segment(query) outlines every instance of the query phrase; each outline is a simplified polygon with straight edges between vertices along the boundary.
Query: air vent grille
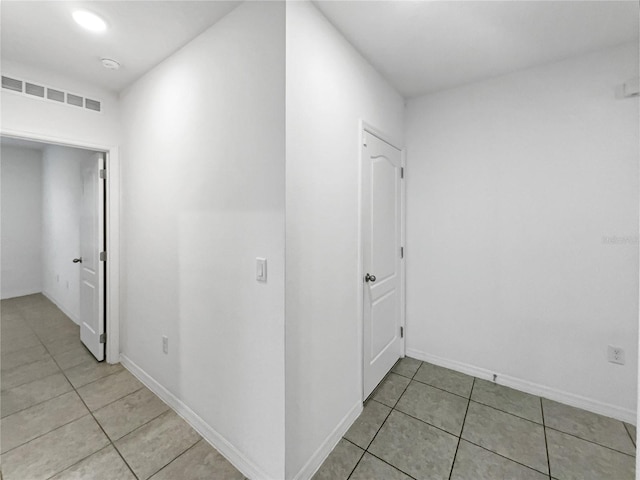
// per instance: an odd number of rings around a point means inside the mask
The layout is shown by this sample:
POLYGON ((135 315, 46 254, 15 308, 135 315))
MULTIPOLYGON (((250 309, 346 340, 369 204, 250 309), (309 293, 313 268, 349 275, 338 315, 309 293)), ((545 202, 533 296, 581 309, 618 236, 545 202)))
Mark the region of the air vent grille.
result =
POLYGON ((64 103, 65 101, 65 93, 59 90, 48 88, 47 91, 47 99, 55 101, 64 103))
POLYGON ((102 103, 98 100, 87 98, 58 89, 52 88, 27 81, 5 76, 2 76, 2 89, 18 93, 31 98, 39 98, 50 101, 69 105, 82 108, 96 112, 102 112, 102 103))
POLYGON ((45 94, 45 87, 43 86, 30 83, 26 82, 28 83, 25 83, 25 93, 42 98, 44 98, 45 94))
POLYGON ((23 82, 19 80, 4 76, 2 76, 2 88, 5 89, 11 90, 13 91, 22 92, 22 88, 23 82))

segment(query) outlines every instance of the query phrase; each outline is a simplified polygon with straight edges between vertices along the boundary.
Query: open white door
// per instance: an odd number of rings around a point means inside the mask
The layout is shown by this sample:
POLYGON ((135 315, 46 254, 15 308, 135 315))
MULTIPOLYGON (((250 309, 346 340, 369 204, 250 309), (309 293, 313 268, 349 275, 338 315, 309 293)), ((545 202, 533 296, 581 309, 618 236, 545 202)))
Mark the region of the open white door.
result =
POLYGON ((83 189, 80 226, 80 249, 81 257, 73 261, 79 264, 81 269, 80 282, 80 308, 81 340, 96 358, 101 362, 105 357, 105 328, 104 263, 101 259, 101 254, 104 250, 104 180, 100 178, 100 172, 104 167, 104 153, 96 153, 90 158, 84 160, 81 167, 83 189))
POLYGON ((402 289, 401 276, 401 184, 402 158, 401 151, 368 132, 364 130, 362 152, 362 225, 364 282, 363 315, 363 338, 364 367, 363 378, 364 398, 368 397, 400 357, 402 353, 401 314, 402 289))

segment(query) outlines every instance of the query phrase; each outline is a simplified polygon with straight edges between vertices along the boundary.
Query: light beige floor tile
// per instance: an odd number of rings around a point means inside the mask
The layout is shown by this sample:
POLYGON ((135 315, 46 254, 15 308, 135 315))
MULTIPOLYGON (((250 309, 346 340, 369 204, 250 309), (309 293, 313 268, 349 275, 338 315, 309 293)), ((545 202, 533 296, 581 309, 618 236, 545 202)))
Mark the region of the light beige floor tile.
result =
POLYGON ((636 442, 637 435, 636 430, 637 432, 636 426, 631 424, 626 423, 624 424, 635 446, 636 442))
POLYGON ((460 435, 469 400, 462 397, 413 380, 409 385, 396 406, 397 410, 412 416, 457 436, 460 435))
POLYGON ((368 453, 365 453, 351 476, 348 480, 411 480, 411 478, 393 467, 373 456, 368 453))
POLYGON ((108 445, 109 441, 90 414, 2 455, 3 480, 45 480, 71 466, 108 445))
POLYGON ((1 361, 1 366, 2 372, 36 361, 47 358, 49 355, 42 343, 34 346, 28 347, 6 354, 3 351, 1 361))
POLYGON ((475 401, 521 417, 538 423, 542 424, 542 415, 540 397, 521 392, 517 390, 480 379, 476 379, 474 385, 471 399, 475 401))
POLYGON ((26 334, 21 334, 18 336, 11 335, 5 336, 3 335, 0 341, 0 350, 5 355, 25 348, 40 345, 41 343, 37 336, 31 332, 26 334))
POLYGON ((364 453, 364 450, 343 439, 341 439, 322 465, 312 478, 312 480, 347 480, 353 470, 364 453))
POLYGON ((509 414, 471 401, 468 410, 462 434, 462 438, 491 451, 546 474, 548 474, 548 466, 544 431, 542 425, 509 414))
POLYGON ((542 399, 546 427, 570 434, 631 455, 635 455, 635 448, 622 422, 614 419, 546 399, 542 399))
POLYGON ((469 398, 470 396, 474 379, 471 376, 435 365, 423 362, 413 378, 416 380, 452 393, 469 398))
POLYGON ((49 376, 60 371, 56 364, 50 356, 48 356, 40 360, 19 366, 2 372, 2 382, 1 389, 6 390, 49 376))
MULTIPOLYGON (((97 452, 55 476, 50 480, 136 480, 133 474, 116 451, 111 445, 97 452)), ((178 476, 172 480, 178 480, 178 476)))
POLYGON ((200 436, 173 411, 169 411, 159 417, 115 442, 116 447, 139 478, 146 479, 159 470, 200 440, 200 436))
POLYGON ((129 433, 165 412, 170 408, 152 392, 145 387, 124 397, 94 412, 94 416, 110 438, 116 440, 129 433))
POLYGON ((450 480, 495 480, 499 479, 512 480, 548 480, 549 477, 537 471, 514 462, 465 441, 461 440, 456 457, 450 480))
POLYGON ((390 407, 394 406, 411 380, 403 376, 394 373, 390 373, 375 390, 371 398, 390 407))
POLYGON ((230 463, 219 453, 206 442, 202 439, 194 446, 181 455, 157 473, 150 478, 153 480, 213 480, 217 479, 232 480, 244 480, 244 476, 230 463))
POLYGON ((64 394, 1 419, 1 440, 2 454, 18 446, 28 442, 57 428, 81 417, 89 413, 75 391, 64 394))
POLYGON ((83 363, 95 363, 96 361, 92 354, 88 351, 84 345, 79 345, 72 349, 53 355, 53 358, 62 370, 67 370, 83 363))
POLYGON ((95 381, 106 376, 122 371, 123 367, 119 364, 112 365, 105 362, 86 362, 66 370, 65 369, 65 374, 73 386, 77 388, 95 381))
POLYGON ((448 480, 458 443, 458 438, 423 422, 393 410, 369 448, 369 452, 402 471, 419 480, 448 480))
POLYGON ((370 400, 365 406, 361 414, 343 437, 354 443, 365 450, 369 445, 391 411, 390 408, 374 400, 370 400))
POLYGON ((72 390, 72 387, 61 372, 41 379, 7 390, 2 391, 0 406, 2 415, 0 416, 5 417, 21 410, 28 408, 72 390))
POLYGON ((635 458, 630 456, 563 433, 547 429, 547 436, 550 468, 552 477, 563 480, 635 480, 635 458))
POLYGON ((143 387, 143 385, 130 373, 125 369, 79 388, 78 393, 91 411, 94 411, 143 387))
POLYGON ((75 349, 82 345, 79 337, 72 336, 68 336, 61 339, 50 342, 43 342, 51 355, 57 355, 64 352, 75 349))
POLYGON ((397 374, 410 378, 412 378, 422 363, 421 361, 408 357, 406 357, 399 360, 393 367, 391 371, 397 374))

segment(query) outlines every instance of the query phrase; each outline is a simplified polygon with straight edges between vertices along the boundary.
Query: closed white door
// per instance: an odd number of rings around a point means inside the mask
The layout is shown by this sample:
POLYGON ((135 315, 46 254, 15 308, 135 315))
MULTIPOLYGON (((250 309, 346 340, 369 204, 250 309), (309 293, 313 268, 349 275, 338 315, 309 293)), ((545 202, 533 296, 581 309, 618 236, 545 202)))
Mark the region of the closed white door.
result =
POLYGON ((401 278, 401 180, 402 158, 401 151, 365 130, 362 151, 362 225, 364 281, 363 307, 364 387, 364 399, 368 396, 389 371, 402 354, 401 320, 402 285, 401 278))
POLYGON ((73 260, 81 267, 80 284, 80 304, 81 340, 99 362, 105 359, 105 353, 104 268, 104 263, 100 258, 100 253, 104 251, 104 180, 100 178, 100 171, 104 166, 104 154, 98 153, 89 158, 84 160, 81 167, 83 188, 80 225, 80 258, 73 260))

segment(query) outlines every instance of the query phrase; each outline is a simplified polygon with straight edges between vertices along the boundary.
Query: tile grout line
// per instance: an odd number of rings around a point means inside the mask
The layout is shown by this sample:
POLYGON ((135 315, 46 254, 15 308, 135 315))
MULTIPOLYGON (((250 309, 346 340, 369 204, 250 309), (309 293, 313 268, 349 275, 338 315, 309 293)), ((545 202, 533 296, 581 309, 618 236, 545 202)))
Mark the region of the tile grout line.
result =
POLYGON ((150 478, 154 476, 166 468, 189 451, 196 447, 200 442, 204 441, 204 440, 201 436, 196 442, 178 455, 168 463, 150 475, 146 478, 150 478))
POLYGON ((467 403, 467 407, 466 408, 465 413, 458 438, 458 442, 456 448, 452 461, 450 473, 448 478, 451 480, 459 447, 462 440, 462 435, 466 421, 467 416, 471 402, 471 396, 472 396, 476 378, 473 376, 472 386, 467 403))
POLYGON ((551 474, 550 461, 549 451, 548 446, 547 431, 545 423, 544 413, 544 409, 543 405, 542 398, 540 398, 540 402, 543 430, 545 442, 545 449, 547 461, 548 473, 549 479, 552 480, 551 474))
POLYGON ((636 440, 632 435, 630 431, 627 427, 627 426, 626 422, 622 422, 625 429, 631 440, 634 447, 635 448, 637 449, 636 440))

